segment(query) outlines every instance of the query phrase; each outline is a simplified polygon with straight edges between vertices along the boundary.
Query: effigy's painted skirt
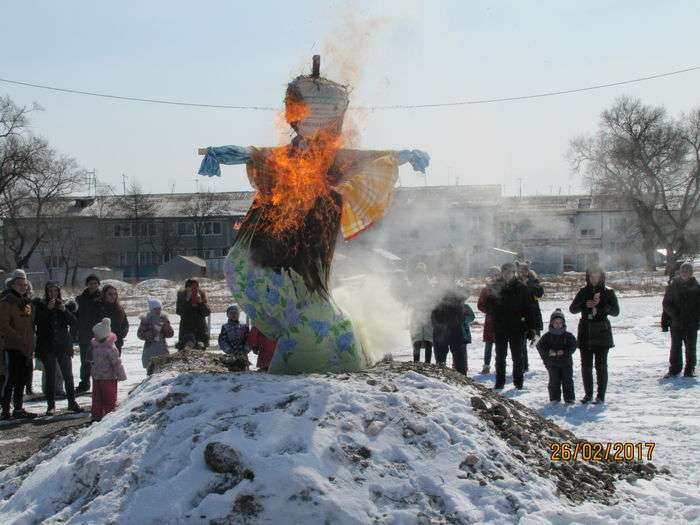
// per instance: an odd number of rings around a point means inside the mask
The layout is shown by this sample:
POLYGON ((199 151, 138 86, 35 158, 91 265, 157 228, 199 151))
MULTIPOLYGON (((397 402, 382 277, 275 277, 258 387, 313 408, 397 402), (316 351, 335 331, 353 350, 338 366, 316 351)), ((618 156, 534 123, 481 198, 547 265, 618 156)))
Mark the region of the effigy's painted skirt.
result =
POLYGON ((302 276, 291 270, 278 273, 271 269, 262 267, 252 262, 245 246, 235 245, 229 252, 225 261, 224 272, 232 294, 253 324, 267 336, 277 341, 277 346, 269 371, 276 374, 291 374, 321 372, 349 372, 363 370, 371 364, 351 322, 333 302, 307 290, 302 276))

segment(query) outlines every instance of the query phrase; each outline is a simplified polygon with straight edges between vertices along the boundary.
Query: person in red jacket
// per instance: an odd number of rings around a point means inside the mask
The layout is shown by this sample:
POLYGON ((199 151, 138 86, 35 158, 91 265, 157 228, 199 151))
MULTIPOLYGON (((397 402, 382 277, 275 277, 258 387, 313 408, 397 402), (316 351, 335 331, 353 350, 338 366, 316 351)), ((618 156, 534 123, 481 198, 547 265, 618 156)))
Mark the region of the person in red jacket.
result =
POLYGON ((258 356, 256 365, 259 370, 267 371, 272 360, 276 347, 276 341, 264 335, 257 327, 253 326, 247 340, 248 345, 254 349, 258 356))
POLYGON ((495 341, 494 320, 492 315, 487 308, 489 295, 493 292, 492 285, 500 276, 500 268, 495 266, 488 269, 488 280, 486 286, 481 290, 477 304, 477 308, 486 315, 483 328, 484 354, 484 365, 481 374, 489 374, 493 347, 495 341))

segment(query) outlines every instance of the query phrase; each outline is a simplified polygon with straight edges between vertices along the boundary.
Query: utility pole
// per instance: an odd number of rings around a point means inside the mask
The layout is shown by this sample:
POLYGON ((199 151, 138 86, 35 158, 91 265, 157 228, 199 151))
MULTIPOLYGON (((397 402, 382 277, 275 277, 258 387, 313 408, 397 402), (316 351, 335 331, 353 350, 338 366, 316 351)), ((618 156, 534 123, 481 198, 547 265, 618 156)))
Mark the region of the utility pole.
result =
POLYGON ((123 194, 126 195, 126 176, 123 172, 122 174, 123 190, 123 194))
POLYGON ((516 179, 519 181, 519 198, 522 199, 522 178, 521 178, 516 179))

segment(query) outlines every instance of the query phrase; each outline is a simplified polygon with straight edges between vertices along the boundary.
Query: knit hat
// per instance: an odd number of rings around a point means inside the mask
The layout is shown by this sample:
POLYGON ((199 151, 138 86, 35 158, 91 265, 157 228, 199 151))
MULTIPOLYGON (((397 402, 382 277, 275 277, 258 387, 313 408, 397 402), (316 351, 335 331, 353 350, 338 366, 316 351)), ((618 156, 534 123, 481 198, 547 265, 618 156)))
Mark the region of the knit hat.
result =
POLYGON ((149 311, 152 311, 159 308, 162 308, 162 304, 161 301, 155 298, 149 298, 148 301, 148 305, 149 311))
POLYGON ((680 268, 680 271, 688 271, 692 273, 694 268, 692 262, 688 261, 681 263, 679 270, 680 268))
POLYGON ((13 284, 15 280, 22 279, 27 279, 27 275, 25 271, 21 269, 16 269, 10 274, 9 281, 10 279, 9 285, 13 284))
POLYGON ((85 280, 85 285, 87 286, 89 282, 94 281, 95 281, 99 284, 98 285, 100 284, 100 280, 98 276, 94 274, 91 274, 87 276, 85 280))
POLYGON ((555 319, 561 319, 565 324, 565 317, 561 309, 557 308, 553 312, 550 317, 550 325, 552 324, 555 319))
POLYGON ((238 314, 240 311, 239 307, 235 304, 232 304, 228 306, 226 312, 227 314, 232 311, 238 314))
POLYGON ((108 318, 103 318, 103 320, 93 326, 93 333, 97 339, 106 339, 110 335, 111 331, 111 320, 108 318))

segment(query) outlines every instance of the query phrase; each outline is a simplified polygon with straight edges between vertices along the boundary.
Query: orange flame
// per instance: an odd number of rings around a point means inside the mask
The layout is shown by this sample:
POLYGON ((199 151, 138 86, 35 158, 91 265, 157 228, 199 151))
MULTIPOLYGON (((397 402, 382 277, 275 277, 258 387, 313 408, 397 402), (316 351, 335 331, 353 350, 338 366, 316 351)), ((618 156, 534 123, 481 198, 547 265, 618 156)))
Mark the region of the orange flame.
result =
POLYGON ((308 113, 308 106, 304 102, 288 97, 285 100, 285 118, 287 123, 291 123, 296 122, 304 118, 308 113))
MULTIPOLYGON (((321 130, 311 137, 307 137, 304 145, 300 147, 290 145, 269 149, 257 171, 261 171, 255 176, 261 178, 256 184, 259 190, 260 205, 268 205, 269 233, 278 236, 296 230, 301 226, 307 215, 320 199, 325 202, 316 212, 326 213, 325 206, 336 206, 330 196, 331 188, 327 179, 327 174, 333 163, 337 152, 341 148, 342 139, 338 133, 328 130, 321 130)), ((288 122, 301 115, 306 115, 309 108, 302 102, 287 100, 286 105, 288 122)))

